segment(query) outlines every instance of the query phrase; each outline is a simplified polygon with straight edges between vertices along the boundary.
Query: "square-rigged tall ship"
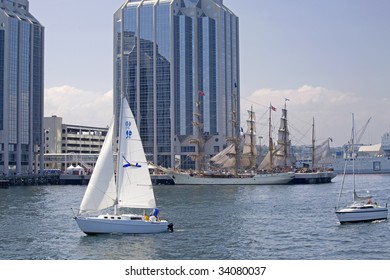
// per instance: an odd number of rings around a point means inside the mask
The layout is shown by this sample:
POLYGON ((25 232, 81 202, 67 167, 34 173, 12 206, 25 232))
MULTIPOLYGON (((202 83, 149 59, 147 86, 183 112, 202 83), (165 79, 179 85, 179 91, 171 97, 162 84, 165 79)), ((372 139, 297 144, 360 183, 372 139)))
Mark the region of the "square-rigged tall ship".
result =
MULTIPOLYGON (((235 116, 235 112, 233 112, 233 122, 234 137, 227 139, 232 143, 219 153, 210 159, 213 164, 219 167, 214 170, 209 169, 205 171, 204 152, 204 141, 201 136, 193 140, 197 147, 198 154, 193 157, 196 161, 199 168, 196 172, 185 172, 169 169, 161 168, 165 173, 171 177, 175 184, 182 185, 274 185, 287 184, 295 178, 294 172, 287 172, 275 169, 270 169, 266 171, 261 171, 256 168, 256 159, 257 155, 256 142, 256 128, 255 124, 256 116, 251 108, 247 122, 247 130, 245 134, 241 135, 239 126, 235 116), (250 172, 242 172, 243 167, 250 172)), ((198 135, 203 135, 203 127, 200 114, 196 114, 197 121, 193 123, 198 129, 198 135)), ((270 119, 271 117, 271 107, 270 109, 270 119)))
MULTIPOLYGON (((295 174, 294 179, 289 183, 294 184, 313 184, 330 183, 333 178, 337 175, 331 167, 323 167, 321 163, 326 156, 323 156, 330 153, 329 144, 329 138, 318 146, 315 145, 314 126, 314 119, 313 117, 312 133, 311 161, 303 167, 297 167, 297 163, 292 151, 290 136, 288 125, 286 102, 289 99, 285 99, 285 102, 280 121, 280 126, 278 132, 277 146, 273 148, 273 144, 270 135, 269 151, 259 167, 261 169, 267 170, 275 166, 279 168, 289 170, 294 169, 295 174)), ((271 108, 276 109, 271 106, 271 108)))

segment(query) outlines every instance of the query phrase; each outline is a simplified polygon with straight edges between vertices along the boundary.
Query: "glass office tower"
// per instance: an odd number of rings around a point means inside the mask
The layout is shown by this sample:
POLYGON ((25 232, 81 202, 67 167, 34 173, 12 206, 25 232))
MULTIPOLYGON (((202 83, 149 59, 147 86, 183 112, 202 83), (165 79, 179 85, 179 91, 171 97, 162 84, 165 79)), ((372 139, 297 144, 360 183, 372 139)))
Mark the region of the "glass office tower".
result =
MULTIPOLYGON (((35 158, 43 160, 43 156, 39 157, 42 140, 43 106, 44 91, 43 78, 43 68, 44 28, 29 12, 29 2, 25 0, 1 0, 0 5, 0 174, 21 174, 37 171, 38 163, 34 164, 35 158)), ((40 166, 44 166, 42 161, 40 166)))
POLYGON ((237 134, 233 123, 239 123, 239 46, 238 18, 224 5, 222 0, 128 0, 114 15, 114 112, 117 117, 120 95, 125 95, 136 118, 146 153, 149 160, 166 167, 172 167, 179 162, 184 169, 196 168, 194 156, 202 152, 206 158, 222 150, 228 138, 237 134), (203 144, 199 146, 199 138, 203 144))

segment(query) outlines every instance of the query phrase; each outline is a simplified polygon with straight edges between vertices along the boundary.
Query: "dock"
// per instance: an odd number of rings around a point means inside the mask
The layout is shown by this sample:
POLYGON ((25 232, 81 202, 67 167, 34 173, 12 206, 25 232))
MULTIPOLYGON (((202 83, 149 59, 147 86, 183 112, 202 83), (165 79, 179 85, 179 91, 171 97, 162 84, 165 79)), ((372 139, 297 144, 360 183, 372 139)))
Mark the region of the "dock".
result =
POLYGON ((0 177, 0 188, 7 188, 11 186, 16 186, 39 185, 56 185, 60 184, 60 176, 57 174, 27 174, 23 175, 4 175, 0 177))

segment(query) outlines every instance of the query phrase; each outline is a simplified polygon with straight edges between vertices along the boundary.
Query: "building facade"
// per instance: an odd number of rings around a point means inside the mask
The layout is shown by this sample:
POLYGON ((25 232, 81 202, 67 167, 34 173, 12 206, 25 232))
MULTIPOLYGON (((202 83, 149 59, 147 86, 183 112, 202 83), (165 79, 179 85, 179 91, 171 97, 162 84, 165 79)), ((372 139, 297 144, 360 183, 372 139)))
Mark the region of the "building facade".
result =
POLYGON ((53 116, 44 118, 44 157, 45 169, 59 169, 64 172, 69 166, 75 166, 79 165, 88 170, 92 170, 95 164, 103 144, 109 128, 92 127, 76 125, 64 124, 61 117, 53 116))
POLYGON ((0 172, 4 174, 20 174, 38 172, 43 162, 38 162, 39 154, 43 154, 42 145, 44 103, 44 27, 29 12, 29 2, 25 0, 0 0, 0 128, 0 172))
POLYGON ((222 0, 130 0, 125 2, 114 15, 114 114, 118 116, 120 98, 122 94, 126 96, 137 121, 146 154, 149 160, 166 167, 174 167, 179 161, 181 169, 196 168, 196 157, 207 158, 223 149, 226 145, 227 139, 239 133, 237 127, 239 123, 239 25, 238 17, 224 5, 222 0))

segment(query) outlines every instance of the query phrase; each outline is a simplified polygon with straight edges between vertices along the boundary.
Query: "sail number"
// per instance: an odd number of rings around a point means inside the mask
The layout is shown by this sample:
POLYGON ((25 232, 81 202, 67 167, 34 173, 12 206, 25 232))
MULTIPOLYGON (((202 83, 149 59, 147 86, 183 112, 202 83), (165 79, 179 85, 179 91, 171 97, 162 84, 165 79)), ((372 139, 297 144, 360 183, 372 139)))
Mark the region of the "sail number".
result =
POLYGON ((132 134, 133 134, 131 130, 131 121, 127 121, 125 122, 125 126, 126 132, 125 130, 126 139, 127 139, 131 138, 132 134))

